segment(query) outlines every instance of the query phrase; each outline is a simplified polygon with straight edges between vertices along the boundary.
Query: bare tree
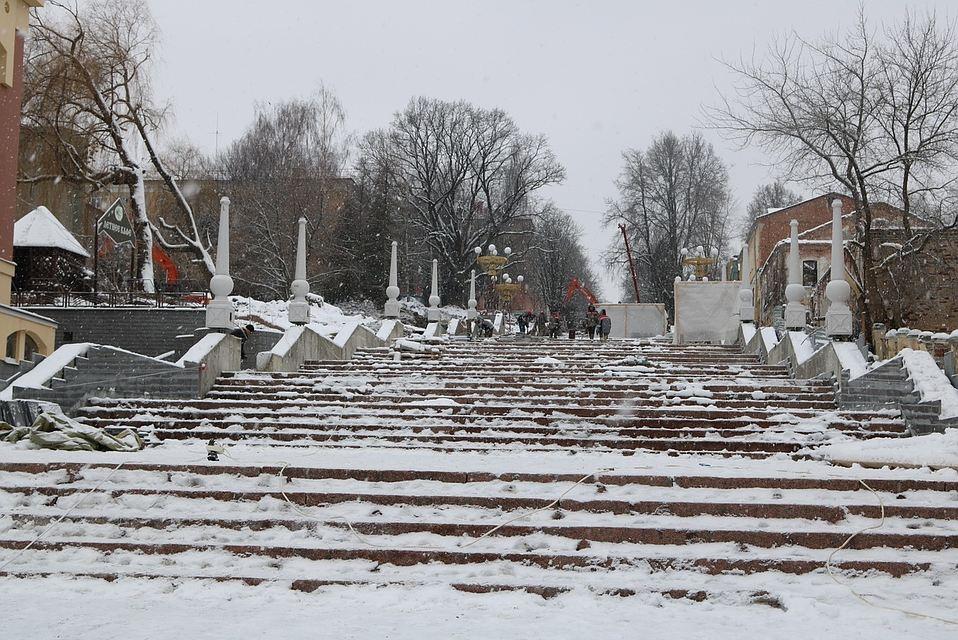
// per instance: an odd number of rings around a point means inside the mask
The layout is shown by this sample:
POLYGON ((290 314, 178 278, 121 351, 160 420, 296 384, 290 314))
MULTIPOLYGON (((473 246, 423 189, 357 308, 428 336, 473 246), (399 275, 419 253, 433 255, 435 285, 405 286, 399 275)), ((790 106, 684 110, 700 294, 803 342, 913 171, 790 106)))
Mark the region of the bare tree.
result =
POLYGON ((883 37, 872 32, 862 11, 853 29, 812 42, 793 35, 774 45, 762 60, 743 60, 727 65, 740 81, 733 94, 722 97, 719 105, 706 111, 711 122, 745 144, 757 144, 774 155, 778 166, 793 180, 803 180, 828 189, 836 184, 851 194, 856 204, 854 244, 859 254, 856 273, 849 274, 859 282, 859 304, 862 326, 891 319, 877 283, 877 271, 923 248, 928 226, 916 234, 910 214, 918 197, 926 210, 941 209, 944 195, 954 179, 958 129, 958 46, 952 26, 941 27, 932 13, 920 19, 908 16, 902 24, 884 29, 883 37), (902 209, 903 242, 885 258, 872 238, 877 198, 885 198, 902 209))
POLYGON ((562 181, 565 172, 554 157, 544 136, 523 134, 508 115, 499 109, 487 110, 465 103, 416 98, 401 112, 396 114, 387 130, 374 133, 363 151, 386 156, 383 163, 393 168, 393 179, 407 208, 408 219, 433 255, 440 260, 444 295, 454 299, 462 293, 466 275, 475 265, 474 247, 494 242, 509 244, 515 238, 529 233, 515 223, 529 214, 529 200, 540 188, 562 181))
MULTIPOLYGON (((658 135, 646 150, 629 149, 623 153, 625 165, 617 182, 620 194, 617 200, 611 202, 603 222, 608 226, 624 222, 629 233, 644 301, 664 302, 671 311, 673 303, 674 278, 682 274, 681 249, 701 245, 708 251, 715 249, 724 254, 726 250, 730 201, 727 169, 710 144, 699 133, 680 137, 669 131, 658 135)), ((621 270, 627 267, 625 247, 617 235, 605 255, 607 264, 614 269, 621 270)))
POLYGON ((349 139, 345 131, 345 112, 332 92, 322 89, 309 99, 295 99, 260 110, 247 132, 229 147, 222 159, 222 171, 236 197, 234 220, 242 250, 237 252, 233 276, 251 292, 285 298, 295 274, 295 253, 298 218, 304 217, 308 220, 309 278, 315 284, 323 273, 327 278, 344 267, 335 263, 326 243, 344 211, 350 182, 341 178, 346 160, 349 139))
POLYGON ((777 180, 771 183, 760 186, 754 193, 746 209, 746 218, 743 225, 743 235, 747 236, 751 227, 759 216, 764 215, 771 210, 787 207, 800 201, 800 196, 786 187, 782 181, 777 180))
POLYGON ((213 273, 209 247, 196 225, 191 207, 157 153, 154 137, 166 111, 153 100, 150 74, 159 32, 144 0, 93 0, 80 7, 75 3, 55 1, 33 21, 31 45, 28 51, 24 111, 24 122, 55 159, 56 172, 20 176, 20 182, 65 180, 90 186, 91 192, 112 185, 128 186, 137 238, 137 270, 143 290, 154 291, 152 248, 155 237, 168 249, 189 251, 213 273), (160 217, 160 224, 177 240, 168 242, 148 215, 144 179, 148 169, 154 169, 174 196, 180 218, 186 221, 185 227, 168 224, 160 217), (148 159, 141 159, 141 144, 148 159))
MULTIPOLYGON (((524 259, 526 271, 529 275, 529 283, 533 290, 550 309, 565 312, 564 295, 572 278, 577 278, 593 291, 597 291, 597 278, 591 266, 581 243, 581 229, 567 214, 559 209, 551 202, 545 202, 536 213, 533 243, 524 259)), ((583 306, 583 302, 578 299, 569 304, 583 306)), ((582 317, 581 309, 577 316, 582 317)))

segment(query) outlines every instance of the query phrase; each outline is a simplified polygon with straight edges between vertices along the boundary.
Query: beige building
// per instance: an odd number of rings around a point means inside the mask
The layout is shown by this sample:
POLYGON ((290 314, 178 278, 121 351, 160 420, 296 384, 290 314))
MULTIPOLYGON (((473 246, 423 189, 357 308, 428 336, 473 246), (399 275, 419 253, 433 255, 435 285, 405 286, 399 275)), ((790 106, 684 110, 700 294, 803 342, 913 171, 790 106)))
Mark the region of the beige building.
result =
POLYGON ((11 287, 16 265, 13 261, 13 233, 16 205, 16 186, 22 89, 22 64, 24 37, 29 24, 29 13, 31 8, 42 6, 44 0, 3 0, 0 4, 0 347, 3 351, 0 355, 7 363, 29 357, 34 353, 49 354, 53 351, 56 323, 46 318, 11 307, 11 287))

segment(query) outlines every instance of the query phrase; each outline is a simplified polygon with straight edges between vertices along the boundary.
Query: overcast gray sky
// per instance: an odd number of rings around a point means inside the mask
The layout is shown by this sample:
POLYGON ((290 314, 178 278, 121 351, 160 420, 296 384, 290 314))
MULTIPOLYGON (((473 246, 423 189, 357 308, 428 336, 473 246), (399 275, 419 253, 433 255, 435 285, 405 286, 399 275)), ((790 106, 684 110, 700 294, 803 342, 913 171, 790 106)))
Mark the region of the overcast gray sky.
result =
MULTIPOLYGON (((583 226, 584 242, 598 268, 602 251, 614 234, 599 223, 606 201, 616 195, 614 184, 625 148, 646 146, 655 133, 668 128, 682 134, 695 127, 702 103, 711 103, 730 79, 717 60, 764 48, 772 37, 793 30, 809 38, 854 21, 859 0, 655 0, 573 2, 561 0, 432 0, 336 0, 149 0, 163 34, 157 86, 159 97, 171 100, 176 112, 172 130, 211 152, 215 147, 218 115, 220 148, 239 136, 251 120, 256 103, 307 95, 322 82, 337 94, 347 110, 349 128, 358 133, 382 126, 415 95, 464 100, 508 111, 524 131, 545 133, 568 174, 565 182, 546 193, 583 226)), ((775 176, 757 150, 739 150, 712 131, 704 132, 730 167, 732 190, 741 211, 756 186, 775 176)), ((863 5, 872 21, 897 20, 907 8, 936 9, 940 17, 951 17, 958 8, 955 0, 866 0, 863 5)), ((605 279, 606 299, 618 299, 616 288, 605 279)))

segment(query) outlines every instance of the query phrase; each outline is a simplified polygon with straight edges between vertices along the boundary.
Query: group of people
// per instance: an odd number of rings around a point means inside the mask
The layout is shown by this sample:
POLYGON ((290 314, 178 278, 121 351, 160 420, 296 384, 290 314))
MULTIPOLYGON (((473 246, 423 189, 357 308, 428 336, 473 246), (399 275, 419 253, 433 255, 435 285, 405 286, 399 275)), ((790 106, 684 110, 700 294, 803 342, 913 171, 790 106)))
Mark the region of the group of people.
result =
POLYGON ((591 339, 598 338, 603 341, 607 340, 611 332, 611 320, 605 309, 597 310, 595 306, 590 304, 587 310, 585 319, 578 323, 572 315, 562 318, 557 310, 548 316, 544 310, 535 315, 531 310, 518 314, 517 319, 519 334, 527 335, 548 336, 553 339, 557 338, 561 332, 567 331, 571 339, 575 338, 577 330, 580 326, 591 339))

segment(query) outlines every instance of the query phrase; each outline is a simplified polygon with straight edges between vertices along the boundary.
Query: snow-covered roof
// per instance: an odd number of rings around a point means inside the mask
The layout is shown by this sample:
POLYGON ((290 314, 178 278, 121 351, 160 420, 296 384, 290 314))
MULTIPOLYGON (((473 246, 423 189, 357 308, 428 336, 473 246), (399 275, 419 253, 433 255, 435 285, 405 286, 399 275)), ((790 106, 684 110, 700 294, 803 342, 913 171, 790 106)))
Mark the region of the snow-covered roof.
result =
POLYGON ((14 247, 33 247, 58 248, 85 257, 91 256, 71 233, 60 222, 49 209, 43 206, 39 206, 15 223, 14 230, 14 247))

